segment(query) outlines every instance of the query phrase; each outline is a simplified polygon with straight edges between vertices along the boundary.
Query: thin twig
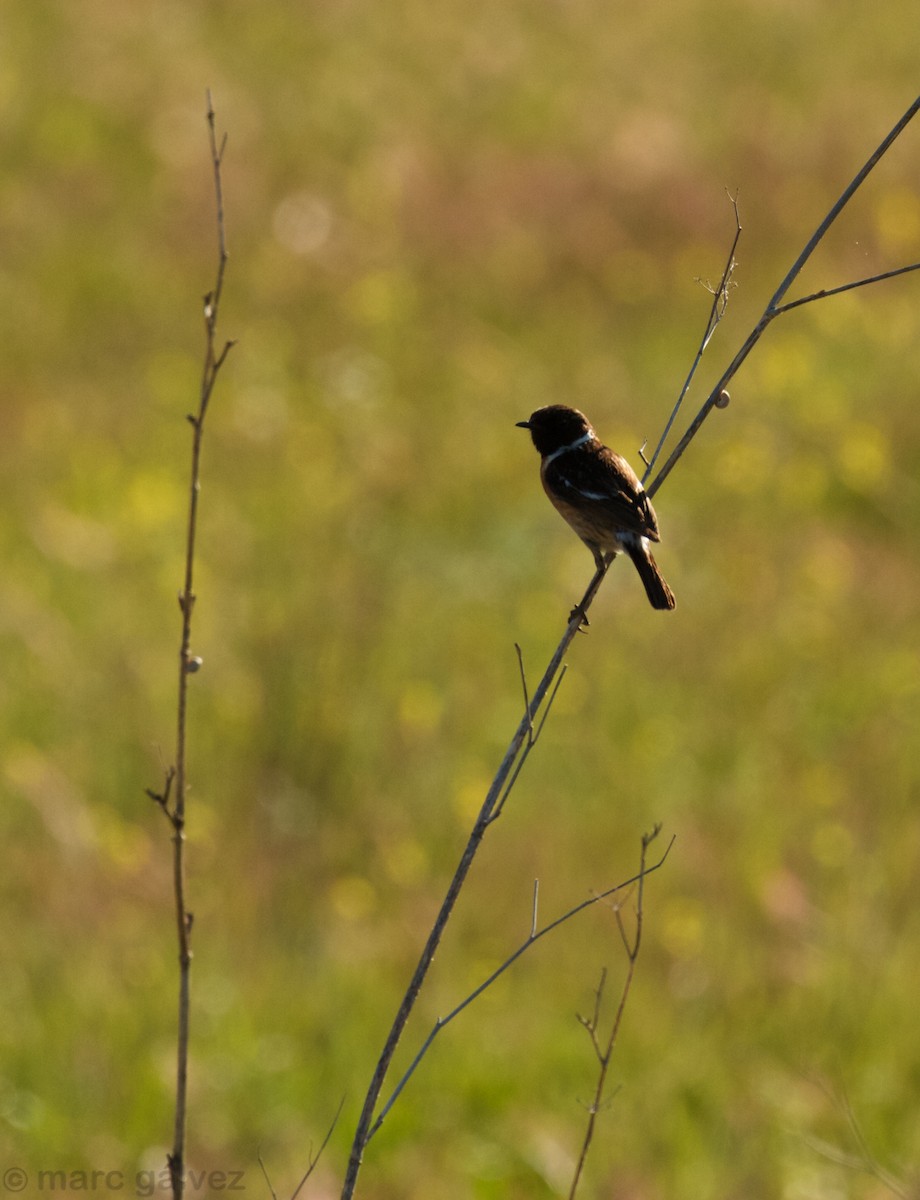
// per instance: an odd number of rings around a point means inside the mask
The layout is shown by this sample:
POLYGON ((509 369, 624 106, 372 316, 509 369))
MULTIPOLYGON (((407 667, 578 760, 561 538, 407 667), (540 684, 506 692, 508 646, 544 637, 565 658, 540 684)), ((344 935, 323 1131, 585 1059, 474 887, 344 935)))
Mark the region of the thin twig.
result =
POLYGON ((595 1000, 593 1013, 590 1019, 577 1014, 578 1021, 588 1033, 599 1062, 603 1058, 597 1034, 600 1021, 600 1014, 607 975, 607 968, 603 967, 601 973, 599 983, 595 991, 595 1000))
POLYGON ((489 825, 497 820, 502 814, 506 800, 511 792, 527 759, 539 740, 543 729, 567 670, 566 664, 562 664, 550 694, 545 704, 536 731, 532 726, 528 734, 528 739, 524 746, 511 774, 489 820, 489 825))
POLYGON ((295 1200, 313 1173, 319 1161, 331 1138, 339 1119, 345 1100, 343 1096, 322 1142, 315 1155, 310 1156, 307 1169, 291 1196, 291 1200, 295 1200))
POLYGON ((187 416, 193 430, 183 585, 179 595, 181 619, 178 684, 175 764, 168 769, 163 793, 147 793, 160 804, 173 829, 173 880, 179 957, 179 986, 177 1024, 177 1075, 173 1148, 167 1158, 173 1200, 181 1200, 184 1192, 190 1009, 191 939, 193 916, 187 905, 185 871, 185 824, 187 781, 187 725, 189 677, 201 667, 201 660, 191 653, 192 616, 195 604, 194 575, 200 481, 200 467, 205 414, 220 370, 233 343, 228 342, 217 352, 216 331, 227 257, 221 174, 225 137, 218 148, 213 106, 209 92, 207 98, 207 122, 216 201, 218 256, 215 287, 204 299, 205 347, 197 413, 187 416))
POLYGON ((594 1012, 590 1019, 581 1018, 581 1022, 588 1032, 599 1063, 598 1077, 593 1098, 588 1110, 588 1121, 569 1193, 569 1200, 574 1200, 594 1134, 598 1115, 602 1108, 609 1069, 634 977, 642 939, 644 882, 649 871, 645 866, 648 847, 660 832, 660 826, 656 826, 651 833, 644 835, 642 840, 639 871, 635 879, 637 886, 635 935, 630 942, 626 937, 618 904, 614 911, 627 954, 627 972, 615 1014, 606 1043, 602 1049, 598 1033, 603 994, 606 981, 606 969, 602 974, 595 996, 594 1012))
POLYGON ((707 348, 726 311, 731 283, 736 265, 735 255, 742 231, 737 194, 729 194, 735 225, 735 231, 718 287, 708 289, 713 297, 706 327, 690 369, 650 461, 644 459, 646 466, 643 481, 651 475, 684 401, 707 348))
POLYGON ((808 1147, 829 1161, 853 1171, 859 1171, 874 1178, 895 1195, 904 1200, 917 1195, 917 1191, 882 1165, 871 1149, 844 1088, 839 1094, 828 1084, 818 1080, 818 1085, 833 1105, 842 1112, 852 1135, 858 1146, 858 1154, 852 1154, 825 1140, 805 1135, 802 1139, 808 1147))
MULTIPOLYGON (((525 709, 525 713, 530 717, 530 701, 528 690, 522 650, 519 644, 515 642, 515 649, 518 661, 522 687, 525 709)), ((532 745, 534 741, 533 723, 530 719, 528 731, 528 742, 532 745)))
POLYGON ((536 928, 537 921, 536 914, 537 888, 535 884, 530 934, 506 959, 444 1017, 438 1019, 417 1053, 382 1108, 370 1131, 368 1140, 374 1135, 383 1123, 398 1098, 424 1058, 438 1034, 489 988, 537 942, 587 909, 640 882, 643 877, 659 869, 667 858, 674 841, 673 836, 660 859, 651 866, 646 866, 643 857, 639 874, 600 893, 595 894, 571 908, 542 928, 536 928))
POLYGON ((812 302, 875 283, 880 282, 920 269, 920 262, 917 262, 831 288, 823 289, 806 296, 779 306, 774 314, 777 316, 812 302))
POLYGON ((646 489, 650 498, 657 492, 714 407, 723 407, 728 385, 774 318, 799 306, 853 288, 884 280, 920 268, 920 262, 835 288, 819 291, 799 301, 783 304, 786 294, 831 226, 873 169, 920 109, 920 97, 918 97, 866 161, 821 222, 787 273, 767 305, 761 317, 715 386, 685 433, 661 469, 646 489))
POLYGON ((257 1154, 257 1160, 270 1193, 272 1200, 277 1200, 277 1194, 274 1188, 260 1149, 257 1154))

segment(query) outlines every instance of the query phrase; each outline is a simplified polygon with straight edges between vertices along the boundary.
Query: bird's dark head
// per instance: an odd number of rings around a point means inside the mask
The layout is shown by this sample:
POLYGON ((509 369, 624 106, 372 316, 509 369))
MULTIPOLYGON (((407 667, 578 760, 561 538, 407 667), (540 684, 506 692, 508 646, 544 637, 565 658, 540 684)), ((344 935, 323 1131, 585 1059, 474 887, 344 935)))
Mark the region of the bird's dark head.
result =
POLYGON ((596 436, 590 423, 580 411, 563 405, 553 405, 537 409, 528 420, 517 423, 518 427, 530 430, 534 445, 540 454, 545 456, 570 445, 583 438, 596 436))

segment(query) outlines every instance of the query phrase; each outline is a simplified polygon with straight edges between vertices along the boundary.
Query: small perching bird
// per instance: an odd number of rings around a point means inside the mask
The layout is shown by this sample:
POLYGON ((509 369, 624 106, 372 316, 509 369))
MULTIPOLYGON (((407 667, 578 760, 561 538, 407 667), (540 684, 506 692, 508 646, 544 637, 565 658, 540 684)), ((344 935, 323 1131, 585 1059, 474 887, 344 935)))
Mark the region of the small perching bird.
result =
POLYGON ((591 551, 599 570, 605 568, 619 551, 627 553, 640 575, 651 605, 658 610, 674 609, 675 598, 659 570, 648 544, 660 540, 656 515, 640 481, 625 459, 600 442, 589 420, 579 411, 563 405, 552 405, 536 410, 528 420, 516 423, 530 431, 534 445, 541 456, 541 481, 550 501, 591 551))

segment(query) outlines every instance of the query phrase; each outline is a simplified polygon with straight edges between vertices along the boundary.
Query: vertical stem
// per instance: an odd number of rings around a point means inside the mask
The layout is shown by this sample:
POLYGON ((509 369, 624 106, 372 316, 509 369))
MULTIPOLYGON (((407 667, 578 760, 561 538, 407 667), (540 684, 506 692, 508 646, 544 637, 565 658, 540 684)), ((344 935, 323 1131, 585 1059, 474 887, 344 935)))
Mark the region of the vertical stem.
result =
MULTIPOLYGON (((186 903, 185 858, 185 825, 187 714, 191 653, 191 621, 195 598, 193 589, 195 545, 197 526, 202 425, 200 418, 193 420, 194 427, 184 582, 179 598, 182 617, 179 663, 174 809, 172 813, 173 835, 173 869, 178 943, 179 981, 177 1022, 177 1059, 174 1140, 168 1163, 174 1200, 182 1200, 184 1189, 189 1037, 190 1030, 191 916, 186 903)), ((210 370, 207 359, 205 369, 210 370)))
POLYGON ((187 778, 187 724, 189 679, 200 663, 191 654, 192 615, 195 603, 194 574, 204 419, 219 371, 232 345, 228 341, 218 355, 215 348, 218 313, 227 258, 222 195, 221 166, 224 144, 217 145, 213 105, 209 92, 207 117, 217 211, 218 259, 215 288, 204 300, 205 348, 197 413, 188 416, 193 432, 183 586, 178 598, 182 617, 179 656, 174 803, 170 812, 164 796, 163 806, 173 826, 173 875, 178 947, 179 977, 177 1025, 176 1097, 173 1148, 167 1159, 173 1200, 181 1200, 184 1194, 190 1018, 191 938, 193 918, 186 901, 185 852, 185 821, 187 778))

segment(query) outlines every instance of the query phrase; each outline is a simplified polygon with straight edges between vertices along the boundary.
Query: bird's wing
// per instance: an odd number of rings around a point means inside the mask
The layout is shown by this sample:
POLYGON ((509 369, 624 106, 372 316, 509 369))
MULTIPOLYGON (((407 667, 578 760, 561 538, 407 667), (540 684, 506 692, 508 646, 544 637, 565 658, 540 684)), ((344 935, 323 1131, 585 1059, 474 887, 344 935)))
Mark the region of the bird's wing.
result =
POLYGON ((654 511, 636 474, 625 460, 605 446, 599 446, 586 453, 587 447, 561 455, 547 465, 546 484, 568 503, 584 509, 592 509, 615 527, 647 537, 654 541, 658 541, 658 527, 654 511))

